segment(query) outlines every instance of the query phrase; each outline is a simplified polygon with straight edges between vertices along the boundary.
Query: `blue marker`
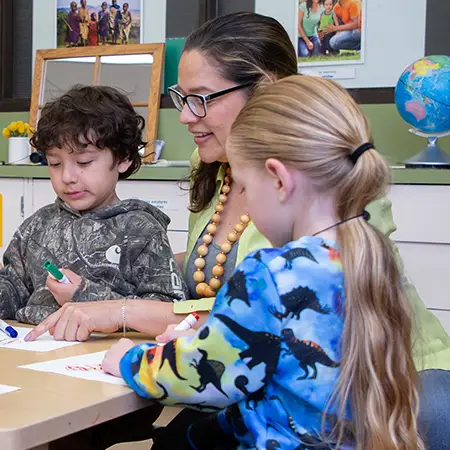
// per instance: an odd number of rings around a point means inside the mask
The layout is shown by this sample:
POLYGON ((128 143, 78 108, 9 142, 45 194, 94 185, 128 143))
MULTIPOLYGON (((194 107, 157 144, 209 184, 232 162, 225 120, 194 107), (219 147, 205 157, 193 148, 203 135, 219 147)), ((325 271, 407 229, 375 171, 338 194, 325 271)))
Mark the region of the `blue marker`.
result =
POLYGON ((2 331, 10 337, 12 338, 16 338, 18 336, 18 332, 11 326, 7 323, 0 319, 0 330, 2 331))

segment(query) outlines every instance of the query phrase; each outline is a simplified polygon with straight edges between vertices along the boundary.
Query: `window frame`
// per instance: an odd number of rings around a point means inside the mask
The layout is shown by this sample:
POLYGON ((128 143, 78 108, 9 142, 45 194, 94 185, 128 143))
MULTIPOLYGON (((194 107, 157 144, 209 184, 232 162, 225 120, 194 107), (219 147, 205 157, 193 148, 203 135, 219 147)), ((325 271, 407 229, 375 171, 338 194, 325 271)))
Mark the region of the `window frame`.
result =
POLYGON ((12 71, 13 63, 13 52, 12 45, 14 32, 13 27, 13 0, 0 0, 0 112, 18 112, 29 111, 31 98, 24 98, 16 99, 12 97, 13 87, 13 75, 12 71))

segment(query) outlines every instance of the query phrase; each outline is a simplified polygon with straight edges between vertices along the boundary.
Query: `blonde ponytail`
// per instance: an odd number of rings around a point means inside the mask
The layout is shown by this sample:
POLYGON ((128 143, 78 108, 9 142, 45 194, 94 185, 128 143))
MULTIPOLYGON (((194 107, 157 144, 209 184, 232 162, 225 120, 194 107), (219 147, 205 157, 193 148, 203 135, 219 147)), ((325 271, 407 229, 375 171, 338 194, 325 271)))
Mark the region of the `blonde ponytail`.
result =
MULTIPOLYGON (((341 373, 329 405, 339 411, 337 424, 329 437, 335 442, 346 441, 350 432, 356 442, 356 450, 411 450, 424 449, 424 445, 418 434, 417 425, 418 398, 417 389, 417 376, 412 356, 412 311, 403 289, 393 250, 388 239, 361 217, 344 223, 338 227, 338 239, 345 280, 345 320, 342 341, 341 373), (347 405, 351 407, 353 426, 349 430, 346 418, 347 405)), ((233 126, 227 149, 248 164, 263 165, 268 158, 275 158, 307 175, 322 191, 335 193, 337 217, 341 220, 361 214, 366 206, 386 193, 390 180, 390 170, 375 149, 365 151, 354 163, 350 156, 353 151, 371 139, 367 121, 356 104, 346 91, 333 82, 316 77, 293 76, 278 81, 259 90, 243 109, 233 126)))

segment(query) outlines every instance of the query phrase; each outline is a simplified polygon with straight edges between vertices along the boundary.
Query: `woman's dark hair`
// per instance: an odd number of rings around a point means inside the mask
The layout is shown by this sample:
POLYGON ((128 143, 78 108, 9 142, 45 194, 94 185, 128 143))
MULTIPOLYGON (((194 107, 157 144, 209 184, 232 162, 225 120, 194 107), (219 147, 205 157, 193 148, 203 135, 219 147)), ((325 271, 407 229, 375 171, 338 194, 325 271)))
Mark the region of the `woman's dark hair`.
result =
POLYGON ((312 8, 313 0, 306 0, 307 16, 308 19, 310 17, 310 13, 312 8))
POLYGON ((47 103, 43 108, 37 129, 30 141, 31 145, 44 156, 49 149, 66 147, 74 151, 84 148, 90 143, 100 149, 108 148, 112 151, 115 163, 130 159, 132 163, 127 171, 119 175, 119 179, 126 179, 141 167, 141 157, 138 151, 147 145, 142 139, 145 122, 144 118, 137 114, 128 98, 118 90, 112 87, 104 86, 84 86, 78 85, 71 88, 67 93, 56 99, 47 103))
MULTIPOLYGON (((247 90, 249 98, 261 81, 270 77, 283 78, 297 73, 297 58, 295 49, 286 31, 277 20, 259 14, 246 12, 225 15, 208 21, 188 37, 183 52, 199 51, 216 67, 219 75, 224 78, 237 84, 252 83, 247 90)), ((216 185, 216 176, 221 165, 218 161, 211 164, 201 163, 191 171, 191 198, 190 211, 199 212, 206 208, 214 196, 216 185)))

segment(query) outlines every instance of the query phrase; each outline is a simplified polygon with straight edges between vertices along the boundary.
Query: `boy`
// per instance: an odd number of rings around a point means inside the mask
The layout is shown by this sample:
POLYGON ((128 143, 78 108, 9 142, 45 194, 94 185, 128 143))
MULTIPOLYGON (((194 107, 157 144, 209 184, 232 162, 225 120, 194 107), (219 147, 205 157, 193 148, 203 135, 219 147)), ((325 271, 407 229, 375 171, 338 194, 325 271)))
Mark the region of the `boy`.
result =
POLYGON ((329 45, 329 41, 335 34, 335 32, 327 33, 324 32, 324 29, 329 26, 338 25, 337 21, 333 12, 334 0, 325 0, 323 4, 324 10, 321 15, 318 30, 319 37, 321 41, 321 54, 329 54, 332 49, 329 45))
POLYGON ((136 297, 150 300, 177 301, 185 299, 186 289, 168 241, 166 231, 169 219, 164 213, 142 200, 119 200, 116 193, 116 185, 119 179, 125 179, 139 169, 141 161, 138 151, 146 145, 141 138, 145 120, 136 113, 128 99, 113 87, 77 86, 61 97, 46 104, 31 143, 47 159, 51 182, 57 196, 55 203, 42 208, 30 217, 19 227, 4 255, 4 268, 0 270, 0 318, 13 319, 36 325, 68 301, 77 302, 136 297), (70 280, 70 284, 61 284, 50 278, 42 265, 49 259, 55 266, 71 268, 63 271, 70 280))

